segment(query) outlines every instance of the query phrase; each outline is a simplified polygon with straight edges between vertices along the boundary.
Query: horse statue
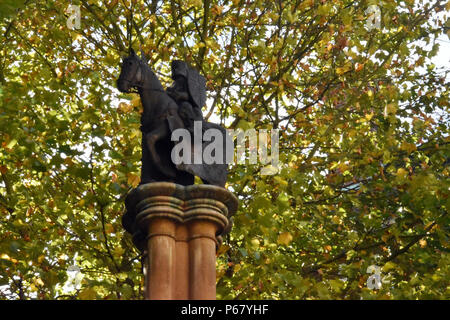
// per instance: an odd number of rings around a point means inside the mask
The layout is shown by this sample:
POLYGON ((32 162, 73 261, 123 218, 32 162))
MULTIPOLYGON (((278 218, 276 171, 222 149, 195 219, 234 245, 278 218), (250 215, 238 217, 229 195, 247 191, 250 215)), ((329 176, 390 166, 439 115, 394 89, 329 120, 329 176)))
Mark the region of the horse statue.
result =
MULTIPOLYGON (((203 119, 201 115, 201 108, 206 100, 204 79, 194 68, 188 67, 191 76, 186 78, 190 81, 186 86, 189 90, 192 104, 195 108, 185 101, 181 102, 174 98, 175 91, 174 87, 181 86, 179 74, 183 74, 182 70, 176 72, 177 83, 166 91, 155 74, 149 66, 143 53, 140 59, 132 48, 129 56, 123 59, 120 76, 117 81, 119 91, 127 93, 136 88, 140 96, 143 107, 143 112, 141 116, 142 146, 142 155, 141 184, 158 181, 172 182, 186 186, 194 184, 194 176, 199 176, 204 183, 224 187, 227 175, 227 166, 226 162, 207 164, 190 163, 174 164, 171 157, 171 153, 175 144, 171 139, 172 132, 177 129, 193 130, 188 125, 190 113, 194 119, 203 119)), ((224 127, 202 120, 202 125, 208 129, 217 129, 223 136, 223 143, 229 138, 224 127)), ((178 68, 184 64, 178 61, 174 65, 178 68)), ((202 141, 201 151, 206 147, 206 143, 202 141)))

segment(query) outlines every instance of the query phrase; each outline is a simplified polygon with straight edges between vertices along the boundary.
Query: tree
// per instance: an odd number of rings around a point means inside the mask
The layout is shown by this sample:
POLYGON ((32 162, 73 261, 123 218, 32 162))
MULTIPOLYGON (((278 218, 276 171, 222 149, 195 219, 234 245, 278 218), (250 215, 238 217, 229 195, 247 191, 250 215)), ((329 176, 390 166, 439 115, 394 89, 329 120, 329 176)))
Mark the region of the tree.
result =
POLYGON ((8 0, 0 4, 2 47, 0 51, 0 296, 7 299, 142 299, 141 257, 120 224, 125 194, 139 183, 140 136, 139 123, 140 100, 136 94, 121 95, 115 87, 121 57, 131 48, 142 48, 166 86, 170 81, 170 61, 175 58, 186 60, 207 77, 208 102, 203 114, 232 128, 280 129, 280 169, 275 175, 260 175, 261 165, 232 164, 228 187, 240 198, 240 208, 234 219, 234 228, 218 252, 218 298, 245 299, 434 299, 449 298, 449 204, 448 69, 438 70, 430 60, 440 48, 436 38, 447 30, 449 4, 442 1, 323 1, 173 0, 169 1, 145 0, 76 1, 8 0), (67 268, 76 263, 84 277, 76 289, 62 289, 69 278, 67 268), (371 291, 367 286, 369 265, 381 267, 382 287, 371 291), (76 11, 67 11, 69 5, 80 6, 80 28, 66 22, 76 18, 76 11), (377 4, 381 19, 379 29, 369 23, 378 17, 366 9, 377 4))

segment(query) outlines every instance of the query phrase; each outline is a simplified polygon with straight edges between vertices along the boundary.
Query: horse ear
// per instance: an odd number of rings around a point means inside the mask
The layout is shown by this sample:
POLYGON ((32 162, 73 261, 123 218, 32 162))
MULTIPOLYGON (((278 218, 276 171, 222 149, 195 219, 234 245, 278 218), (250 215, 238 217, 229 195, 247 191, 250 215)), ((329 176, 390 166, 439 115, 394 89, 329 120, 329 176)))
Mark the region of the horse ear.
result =
POLYGON ((141 50, 141 60, 146 64, 148 64, 148 62, 145 54, 143 50, 141 48, 140 52, 141 50))
POLYGON ((136 56, 136 54, 133 48, 130 48, 130 52, 131 56, 136 56))

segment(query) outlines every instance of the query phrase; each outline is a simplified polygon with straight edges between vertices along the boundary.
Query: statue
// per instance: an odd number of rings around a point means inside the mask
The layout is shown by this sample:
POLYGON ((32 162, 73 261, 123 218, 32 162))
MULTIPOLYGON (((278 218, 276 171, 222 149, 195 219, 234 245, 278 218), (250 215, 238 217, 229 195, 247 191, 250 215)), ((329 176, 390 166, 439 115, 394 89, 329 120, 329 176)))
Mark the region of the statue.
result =
POLYGON ((204 122, 204 121, 201 109, 206 101, 206 83, 205 78, 198 73, 198 71, 188 66, 185 62, 178 60, 174 60, 172 63, 172 78, 174 81, 173 85, 167 89, 168 94, 174 99, 179 106, 179 116, 183 119, 185 127, 194 135, 193 127, 194 121, 199 121, 204 122))
MULTIPOLYGON (((215 289, 209 284, 214 283, 215 273, 214 253, 207 248, 220 243, 224 234, 230 231, 232 223, 231 216, 237 209, 237 199, 224 188, 227 176, 227 164, 233 144, 225 129, 219 125, 205 121, 201 110, 206 101, 206 80, 197 70, 182 61, 176 60, 171 63, 173 83, 166 91, 144 57, 144 53, 140 59, 132 49, 130 55, 123 60, 117 86, 121 92, 130 92, 135 89, 139 93, 143 107, 141 118, 142 144, 142 152, 141 185, 130 192, 125 199, 126 210, 122 217, 122 225, 132 236, 133 242, 140 251, 150 256, 150 264, 170 256, 171 263, 179 250, 174 247, 159 246, 161 221, 173 226, 177 223, 189 222, 188 226, 190 239, 197 239, 199 230, 207 234, 215 231, 215 239, 202 236, 203 245, 199 246, 197 241, 189 241, 189 248, 195 248, 198 259, 193 257, 186 260, 192 250, 186 247, 185 254, 179 258, 189 265, 209 265, 208 279, 202 275, 201 279, 207 279, 205 287, 210 289, 206 296, 202 289, 192 297, 215 297, 215 289), (195 176, 201 177, 204 185, 193 185, 195 176), (181 148, 183 161, 179 162, 177 157, 172 156, 181 148), (183 138, 182 142, 175 139, 181 131, 183 138), (150 230, 159 236, 155 238, 149 234, 150 230), (162 250, 169 249, 169 253, 159 254, 162 250), (200 149, 201 162, 197 161, 200 149), (157 216, 162 219, 150 219, 157 216), (203 224, 203 220, 211 223, 203 224)), ((171 292, 158 287, 161 282, 158 276, 150 275, 147 289, 150 296, 172 298, 171 292)), ((156 274, 155 264, 148 267, 147 272, 156 274)), ((188 241, 174 233, 175 241, 188 241)), ((170 275, 176 269, 166 268, 164 272, 170 275)), ((163 279, 169 281, 175 277, 169 276, 163 279)), ((190 280, 179 284, 185 286, 190 280)), ((186 268, 180 262, 181 268, 186 268)))
MULTIPOLYGON (((204 183, 224 187, 227 175, 227 164, 224 158, 220 163, 205 164, 207 163, 196 164, 192 161, 188 163, 174 164, 171 158, 171 151, 175 144, 171 139, 172 132, 178 129, 185 129, 194 135, 194 122, 199 121, 202 125, 202 133, 209 129, 219 130, 223 139, 222 144, 225 149, 229 138, 224 128, 218 125, 204 121, 201 109, 206 101, 206 80, 196 70, 183 61, 176 60, 172 62, 172 77, 174 81, 173 85, 165 91, 155 74, 148 65, 143 53, 140 59, 132 48, 130 55, 123 60, 120 76, 117 81, 117 87, 122 92, 131 92, 132 89, 136 89, 140 96, 143 107, 143 112, 141 118, 142 144, 142 153, 141 184, 159 181, 172 182, 186 186, 194 184, 194 176, 200 177, 204 183)), ((201 151, 207 146, 208 142, 202 142, 201 151)), ((195 141, 191 141, 192 147, 195 141)))

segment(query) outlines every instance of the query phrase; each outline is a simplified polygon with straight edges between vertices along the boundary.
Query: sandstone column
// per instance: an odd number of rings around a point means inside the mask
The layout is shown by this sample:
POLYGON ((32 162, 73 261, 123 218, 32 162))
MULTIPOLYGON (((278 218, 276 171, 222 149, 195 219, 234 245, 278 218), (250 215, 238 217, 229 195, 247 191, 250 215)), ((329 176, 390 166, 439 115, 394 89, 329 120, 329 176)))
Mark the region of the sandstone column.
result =
POLYGON ((201 185, 183 186, 166 182, 155 182, 142 185, 130 192, 126 199, 126 211, 122 220, 124 228, 133 235, 133 242, 142 252, 147 251, 148 257, 146 268, 146 298, 151 300, 162 299, 170 300, 177 299, 216 299, 216 248, 221 236, 230 229, 230 217, 237 209, 238 201, 230 192, 223 188, 210 185, 201 185))
POLYGON ((176 267, 175 276, 176 282, 174 299, 179 300, 185 300, 189 299, 189 252, 188 235, 188 231, 186 225, 180 222, 177 227, 176 244, 176 267))

